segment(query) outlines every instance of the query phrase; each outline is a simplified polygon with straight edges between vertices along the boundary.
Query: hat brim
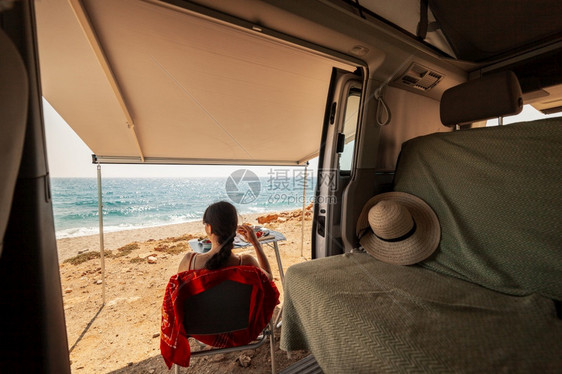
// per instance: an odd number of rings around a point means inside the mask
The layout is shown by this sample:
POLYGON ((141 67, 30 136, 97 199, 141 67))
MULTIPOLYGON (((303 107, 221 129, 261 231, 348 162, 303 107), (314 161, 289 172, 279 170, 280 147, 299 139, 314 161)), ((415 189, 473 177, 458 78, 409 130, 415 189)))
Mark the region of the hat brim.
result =
POLYGON ((423 261, 433 254, 437 248, 440 240, 441 232, 438 217, 428 204, 417 196, 402 192, 398 192, 394 191, 377 195, 367 201, 359 217, 356 228, 356 234, 359 236, 366 229, 370 227, 368 217, 369 210, 381 200, 392 200, 398 202, 408 209, 416 224, 416 229, 414 233, 406 239, 394 242, 390 242, 380 239, 370 230, 361 237, 360 242, 361 246, 372 256, 381 261, 393 264, 402 265, 411 265, 423 261))

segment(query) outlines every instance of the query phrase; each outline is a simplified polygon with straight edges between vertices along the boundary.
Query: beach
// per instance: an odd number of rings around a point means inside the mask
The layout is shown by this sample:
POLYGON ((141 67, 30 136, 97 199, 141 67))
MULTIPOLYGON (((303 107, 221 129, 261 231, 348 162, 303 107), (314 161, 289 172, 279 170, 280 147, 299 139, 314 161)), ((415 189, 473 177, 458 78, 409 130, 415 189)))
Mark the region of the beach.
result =
MULTIPOLYGON (((169 373, 160 354, 160 311, 165 288, 170 277, 176 273, 180 261, 190 249, 187 241, 203 235, 204 231, 201 221, 178 224, 106 233, 104 237, 105 259, 105 305, 102 300, 103 295, 102 266, 99 256, 100 240, 98 235, 82 236, 57 240, 64 305, 72 373, 169 373)), ((303 248, 301 247, 302 225, 302 210, 241 215, 242 222, 265 227, 282 233, 287 239, 278 243, 284 270, 294 264, 310 259, 310 243, 312 214, 311 205, 305 211, 303 248)), ((192 358, 190 368, 182 369, 182 373, 270 373, 269 344, 265 344, 256 351, 243 351, 229 354, 192 358)), ((285 352, 278 349, 280 329, 276 329, 276 358, 278 371, 306 356, 308 352, 295 352, 290 359, 285 352)), ((283 299, 283 291, 274 251, 270 245, 263 245, 272 269, 275 282, 283 299)), ((254 253, 253 247, 235 249, 234 253, 254 253)))
MULTIPOLYGON (((153 239, 173 237, 179 237, 186 234, 204 234, 203 224, 201 220, 190 222, 144 228, 140 229, 126 230, 104 233, 104 247, 107 249, 118 248, 132 242, 144 242, 153 239)), ((100 234, 58 239, 57 242, 59 261, 63 261, 78 254, 83 251, 99 251, 100 247, 100 234)), ((265 214, 262 213, 258 214, 250 214, 240 215, 239 221, 257 224, 257 218, 265 214)), ((273 212, 269 214, 278 214, 282 212, 273 212)))

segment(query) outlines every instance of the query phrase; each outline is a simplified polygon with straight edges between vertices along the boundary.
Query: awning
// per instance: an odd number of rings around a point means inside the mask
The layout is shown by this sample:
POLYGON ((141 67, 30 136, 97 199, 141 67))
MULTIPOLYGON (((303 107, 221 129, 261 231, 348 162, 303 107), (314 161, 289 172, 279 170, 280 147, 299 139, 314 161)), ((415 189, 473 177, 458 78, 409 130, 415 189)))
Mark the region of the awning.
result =
POLYGON ((333 67, 354 72, 355 66, 321 53, 269 36, 258 27, 235 25, 158 1, 136 0, 43 0, 35 3, 36 8, 43 95, 95 154, 101 163, 263 164, 280 165, 299 165, 318 155, 329 84, 333 67))

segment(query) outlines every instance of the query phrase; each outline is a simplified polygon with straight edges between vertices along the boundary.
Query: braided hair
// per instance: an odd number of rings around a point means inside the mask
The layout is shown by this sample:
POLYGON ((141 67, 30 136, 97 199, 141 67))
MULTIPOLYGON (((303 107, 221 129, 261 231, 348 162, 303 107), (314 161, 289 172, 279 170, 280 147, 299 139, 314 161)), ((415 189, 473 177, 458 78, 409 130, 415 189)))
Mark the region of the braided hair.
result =
POLYGON ((214 270, 224 267, 232 253, 234 238, 236 234, 238 217, 236 209, 232 204, 224 201, 219 201, 209 206, 206 210, 203 216, 203 222, 210 225, 213 234, 217 235, 219 244, 222 246, 219 251, 210 258, 205 265, 205 269, 214 270))

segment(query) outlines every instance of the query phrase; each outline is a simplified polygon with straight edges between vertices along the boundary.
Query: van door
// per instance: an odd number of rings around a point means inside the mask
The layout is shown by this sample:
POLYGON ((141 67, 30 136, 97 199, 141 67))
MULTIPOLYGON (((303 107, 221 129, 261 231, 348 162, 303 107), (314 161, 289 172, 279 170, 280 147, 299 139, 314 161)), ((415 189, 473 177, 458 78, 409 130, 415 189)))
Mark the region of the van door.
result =
POLYGON ((344 253, 344 246, 342 241, 341 228, 342 195, 351 178, 355 150, 357 126, 360 115, 360 106, 362 91, 362 79, 359 75, 346 72, 335 69, 333 73, 331 87, 327 105, 319 157, 314 212, 314 217, 312 237, 312 258, 319 258, 344 253))
POLYGON ((3 201, 8 203, 1 207, 3 228, 0 233, 0 294, 1 306, 0 326, 2 345, 0 349, 0 373, 35 372, 55 374, 70 374, 70 364, 53 216, 48 165, 46 157, 40 79, 34 11, 35 1, 0 2, 0 85, 3 95, 0 112, 0 134, 20 146, 1 147, 0 156, 3 176, 0 181, 3 201), (13 170, 17 170, 17 181, 13 184, 13 170), (11 106, 11 99, 20 102, 11 106), (27 85, 27 90, 21 89, 21 85, 27 85), (19 138, 25 138, 20 144, 19 138))

